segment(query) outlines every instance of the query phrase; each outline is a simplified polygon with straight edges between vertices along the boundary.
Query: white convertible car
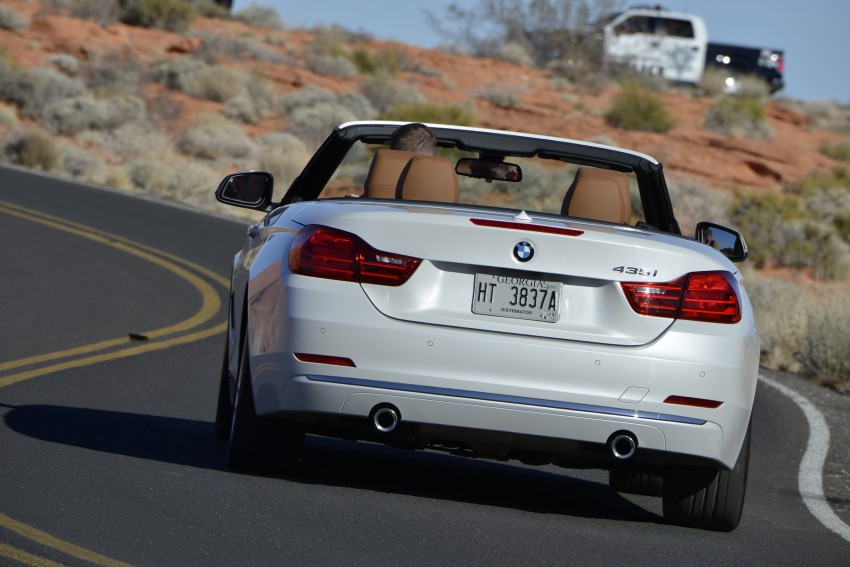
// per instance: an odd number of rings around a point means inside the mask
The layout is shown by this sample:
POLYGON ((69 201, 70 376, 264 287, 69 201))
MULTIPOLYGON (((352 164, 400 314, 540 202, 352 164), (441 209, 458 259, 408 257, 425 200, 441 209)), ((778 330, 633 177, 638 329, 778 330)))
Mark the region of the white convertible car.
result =
POLYGON ((273 176, 255 171, 228 175, 216 190, 218 201, 268 212, 261 222, 248 228, 244 248, 234 257, 229 322, 216 417, 217 435, 228 440, 227 460, 235 468, 257 468, 299 460, 306 433, 533 464, 610 470, 610 484, 619 491, 661 494, 665 519, 672 523, 726 532, 738 526, 744 502, 750 445, 750 423, 757 378, 759 339, 750 303, 734 263, 746 259, 747 249, 740 233, 713 223, 699 222, 694 238, 680 234, 660 164, 648 155, 591 143, 520 133, 431 124, 438 146, 436 157, 388 148, 397 122, 354 122, 336 127, 278 202, 273 202, 273 176))

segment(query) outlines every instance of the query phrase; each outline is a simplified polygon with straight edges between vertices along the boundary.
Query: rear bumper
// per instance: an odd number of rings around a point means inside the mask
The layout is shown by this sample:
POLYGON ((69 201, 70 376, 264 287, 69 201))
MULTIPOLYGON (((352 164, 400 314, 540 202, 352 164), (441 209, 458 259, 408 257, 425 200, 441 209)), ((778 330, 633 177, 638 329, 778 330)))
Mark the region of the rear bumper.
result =
POLYGON ((490 439, 518 450, 527 449, 526 440, 542 438, 604 445, 615 432, 628 431, 636 437, 640 451, 665 457, 707 460, 728 468, 734 465, 749 421, 755 391, 759 349, 755 325, 749 318, 734 326, 676 321, 665 334, 649 345, 626 347, 544 339, 398 321, 378 313, 356 286, 347 286, 351 293, 340 293, 339 283, 313 279, 307 289, 271 285, 249 301, 249 335, 255 404, 259 415, 291 417, 307 421, 324 418, 353 418, 365 420, 376 405, 390 403, 399 409, 402 422, 437 428, 461 443, 473 432, 487 432, 490 439), (710 409, 664 403, 669 395, 723 401, 721 407, 710 409), (356 367, 303 362, 294 353, 351 358, 356 367))

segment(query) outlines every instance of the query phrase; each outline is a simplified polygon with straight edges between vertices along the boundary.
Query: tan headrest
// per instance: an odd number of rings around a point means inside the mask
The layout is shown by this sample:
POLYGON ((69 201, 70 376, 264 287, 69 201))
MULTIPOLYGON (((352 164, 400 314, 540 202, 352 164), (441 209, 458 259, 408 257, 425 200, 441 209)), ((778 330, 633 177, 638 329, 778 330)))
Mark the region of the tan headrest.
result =
POLYGON ((593 168, 579 168, 572 183, 565 196, 562 207, 561 214, 571 216, 623 224, 630 224, 631 216, 631 202, 628 179, 626 173, 593 168))
POLYGON ((409 200, 422 200, 457 203, 459 199, 459 188, 458 179, 452 162, 442 157, 418 155, 410 160, 402 173, 398 186, 399 190, 398 197, 409 200))
POLYGON ((392 199, 396 197, 398 181, 405 166, 411 158, 420 155, 414 152, 388 149, 380 149, 376 153, 371 164, 364 186, 364 197, 392 199))

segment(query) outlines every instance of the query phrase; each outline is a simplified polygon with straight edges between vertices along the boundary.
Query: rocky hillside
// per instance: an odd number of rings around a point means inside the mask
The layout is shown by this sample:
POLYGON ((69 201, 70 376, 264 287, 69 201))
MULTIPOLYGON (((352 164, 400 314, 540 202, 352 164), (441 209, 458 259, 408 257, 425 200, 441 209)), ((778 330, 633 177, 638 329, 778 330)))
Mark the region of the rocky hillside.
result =
MULTIPOLYGON (((114 23, 104 25, 71 17, 67 10, 49 9, 37 0, 7 0, 4 5, 22 16, 28 24, 17 29, 0 29, 0 56, 19 68, 47 67, 90 82, 92 65, 102 74, 104 61, 117 66, 111 73, 136 72, 132 94, 145 101, 147 118, 174 138, 197 123, 198 116, 225 112, 230 94, 192 95, 165 80, 150 77, 164 62, 197 61, 244 73, 220 74, 219 81, 244 81, 243 87, 264 86, 272 97, 316 87, 337 94, 360 91, 367 75, 350 68, 333 68, 331 64, 340 60, 339 54, 357 49, 369 54, 391 54, 395 63, 394 84, 415 92, 432 105, 457 105, 471 112, 478 126, 511 129, 580 139, 601 140, 651 154, 664 163, 671 181, 720 189, 736 187, 776 191, 798 183, 813 170, 829 168, 835 163, 818 151, 822 144, 837 144, 845 137, 820 127, 786 101, 771 101, 767 106, 767 119, 774 136, 767 140, 732 137, 705 130, 706 112, 714 100, 687 90, 657 92, 677 124, 667 133, 634 132, 611 127, 603 117, 619 87, 613 82, 593 88, 572 84, 548 72, 495 59, 478 59, 432 50, 425 50, 398 43, 380 42, 327 30, 311 33, 306 31, 258 28, 239 21, 205 18, 196 19, 189 30, 181 34, 114 23)), ((288 128, 287 117, 267 103, 248 120, 230 120, 251 139, 288 128)), ((14 114, 18 120, 6 119, 0 127, 7 138, 14 131, 39 127, 38 113, 7 102, 5 115, 14 114)), ((77 136, 82 133, 54 128, 52 134, 58 134, 68 144, 81 146, 114 162, 122 157, 77 136)), ((251 167, 249 153, 221 167, 251 167)), ((96 99, 115 94, 97 90, 96 99)))

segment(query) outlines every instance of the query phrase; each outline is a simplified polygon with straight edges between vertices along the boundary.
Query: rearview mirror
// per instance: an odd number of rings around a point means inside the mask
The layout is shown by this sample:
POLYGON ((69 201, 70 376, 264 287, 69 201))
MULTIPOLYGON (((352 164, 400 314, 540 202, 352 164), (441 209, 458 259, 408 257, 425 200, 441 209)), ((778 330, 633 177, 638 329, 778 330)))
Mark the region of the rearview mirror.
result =
POLYGON ((515 182, 521 181, 522 177, 522 172, 519 165, 511 163, 484 159, 462 158, 457 161, 455 170, 457 174, 470 177, 481 178, 489 181, 496 180, 515 182))
POLYGON ((742 235, 737 231, 721 225, 714 223, 704 221, 697 224, 695 232, 695 239, 702 243, 718 250, 733 262, 740 262, 745 260, 748 255, 748 249, 742 235))
POLYGON ((271 173, 260 171, 251 171, 229 174, 223 179, 216 191, 216 197, 218 201, 226 204, 258 210, 266 210, 271 203, 274 180, 271 173))

